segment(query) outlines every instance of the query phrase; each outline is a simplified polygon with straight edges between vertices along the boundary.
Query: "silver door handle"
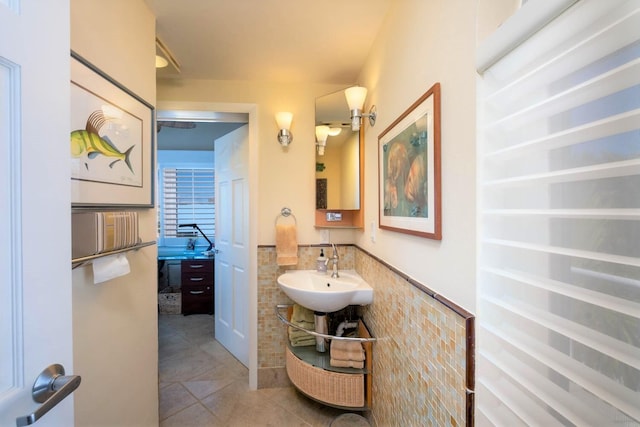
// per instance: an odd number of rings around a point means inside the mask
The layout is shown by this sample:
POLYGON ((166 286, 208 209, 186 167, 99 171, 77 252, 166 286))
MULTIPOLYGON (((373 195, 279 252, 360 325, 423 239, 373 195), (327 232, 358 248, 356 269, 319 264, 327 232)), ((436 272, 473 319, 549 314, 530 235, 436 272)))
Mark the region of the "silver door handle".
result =
POLYGON ((81 377, 77 375, 65 376, 65 372, 63 366, 58 364, 53 364, 43 370, 37 378, 32 388, 32 397, 35 402, 43 404, 34 411, 34 412, 28 415, 16 418, 16 423, 17 427, 23 427, 33 424, 45 415, 49 411, 80 386, 81 377))
POLYGON ((201 277, 199 278, 190 278, 190 281, 197 282, 202 281, 205 279, 201 277))
POLYGON ((190 294, 195 295, 199 295, 204 293, 204 291, 190 291, 190 294))

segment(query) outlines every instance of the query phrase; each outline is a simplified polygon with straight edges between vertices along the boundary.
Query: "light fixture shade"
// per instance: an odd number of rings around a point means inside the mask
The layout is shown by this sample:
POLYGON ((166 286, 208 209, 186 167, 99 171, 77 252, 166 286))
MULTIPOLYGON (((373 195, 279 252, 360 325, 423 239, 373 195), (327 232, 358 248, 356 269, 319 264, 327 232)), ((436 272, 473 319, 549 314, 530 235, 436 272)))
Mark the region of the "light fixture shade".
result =
POLYGON ((323 144, 326 142, 327 138, 329 135, 330 129, 328 126, 324 125, 319 125, 321 126, 316 126, 315 131, 316 137, 316 141, 323 144))
POLYGON ((367 93, 367 88, 359 86, 353 86, 345 90, 345 96, 350 110, 362 110, 364 103, 367 93))
POLYGON ((278 112, 275 116, 276 121, 279 129, 283 129, 290 130, 293 115, 291 112, 278 112))
POLYGON ((336 136, 340 134, 342 130, 342 128, 338 127, 330 127, 329 130, 328 136, 336 136))
POLYGON ((167 66, 168 66, 168 61, 163 57, 159 55, 156 55, 155 60, 155 67, 158 68, 163 68, 167 66))

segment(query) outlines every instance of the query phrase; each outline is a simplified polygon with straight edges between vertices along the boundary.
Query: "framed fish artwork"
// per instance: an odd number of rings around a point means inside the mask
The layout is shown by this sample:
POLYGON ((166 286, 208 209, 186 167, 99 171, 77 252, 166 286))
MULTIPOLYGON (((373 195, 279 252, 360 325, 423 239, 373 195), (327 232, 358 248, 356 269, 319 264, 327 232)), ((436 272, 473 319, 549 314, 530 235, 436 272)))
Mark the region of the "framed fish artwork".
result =
POLYGON ((154 110, 153 106, 113 79, 73 51, 71 55, 70 156, 70 168, 72 196, 72 207, 130 206, 135 207, 153 207, 153 196, 154 110))
POLYGON ((441 147, 440 132, 440 84, 436 83, 404 112, 387 128, 378 136, 379 192, 379 227, 381 228, 437 240, 442 240, 441 213, 441 168, 440 151, 441 147))

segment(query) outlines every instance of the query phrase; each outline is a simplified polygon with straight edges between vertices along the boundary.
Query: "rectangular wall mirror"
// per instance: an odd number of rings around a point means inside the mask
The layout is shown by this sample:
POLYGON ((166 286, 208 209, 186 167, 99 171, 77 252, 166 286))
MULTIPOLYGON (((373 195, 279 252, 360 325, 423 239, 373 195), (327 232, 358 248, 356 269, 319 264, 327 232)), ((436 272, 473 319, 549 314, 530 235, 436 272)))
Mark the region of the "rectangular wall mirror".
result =
POLYGON ((351 131, 350 111, 343 90, 316 98, 315 124, 316 131, 316 226, 353 227, 362 227, 357 219, 361 213, 363 191, 362 186, 363 165, 362 158, 363 149, 362 126, 360 131, 351 131), (332 215, 338 212, 342 215, 332 215))

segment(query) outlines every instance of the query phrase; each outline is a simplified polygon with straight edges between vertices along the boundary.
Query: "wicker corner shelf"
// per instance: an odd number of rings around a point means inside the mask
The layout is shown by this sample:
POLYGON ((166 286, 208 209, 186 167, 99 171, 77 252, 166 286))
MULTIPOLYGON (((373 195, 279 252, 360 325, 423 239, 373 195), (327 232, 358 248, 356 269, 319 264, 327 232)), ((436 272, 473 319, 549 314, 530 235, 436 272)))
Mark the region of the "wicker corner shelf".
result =
POLYGON ((370 334, 363 322, 358 320, 357 337, 340 337, 317 333, 294 325, 289 321, 292 310, 290 305, 277 305, 276 310, 279 319, 286 325, 301 329, 310 334, 328 339, 357 341, 361 342, 365 352, 365 365, 363 369, 331 367, 329 361, 330 357, 329 353, 321 353, 316 351, 314 347, 293 347, 288 345, 286 349, 286 369, 290 380, 297 389, 308 397, 327 405, 345 409, 358 410, 367 410, 371 408, 372 370, 372 344, 375 340, 370 334), (286 318, 282 312, 285 308, 287 311, 286 318))

